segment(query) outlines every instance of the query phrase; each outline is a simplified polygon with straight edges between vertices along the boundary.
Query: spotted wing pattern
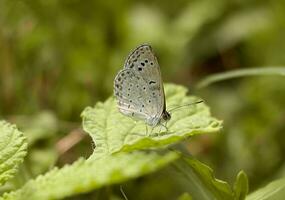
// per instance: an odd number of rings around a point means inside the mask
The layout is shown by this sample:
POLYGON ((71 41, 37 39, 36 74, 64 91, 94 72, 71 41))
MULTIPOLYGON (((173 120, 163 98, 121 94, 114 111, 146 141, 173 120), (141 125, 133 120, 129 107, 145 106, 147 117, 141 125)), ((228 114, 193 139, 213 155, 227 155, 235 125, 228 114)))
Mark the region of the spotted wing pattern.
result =
POLYGON ((126 115, 139 119, 143 120, 150 125, 155 126, 160 120, 160 118, 165 107, 165 99, 162 81, 158 62, 153 52, 151 47, 148 45, 141 45, 134 50, 129 56, 125 62, 124 69, 119 72, 116 77, 114 83, 114 92, 118 102, 118 107, 121 112, 126 115))

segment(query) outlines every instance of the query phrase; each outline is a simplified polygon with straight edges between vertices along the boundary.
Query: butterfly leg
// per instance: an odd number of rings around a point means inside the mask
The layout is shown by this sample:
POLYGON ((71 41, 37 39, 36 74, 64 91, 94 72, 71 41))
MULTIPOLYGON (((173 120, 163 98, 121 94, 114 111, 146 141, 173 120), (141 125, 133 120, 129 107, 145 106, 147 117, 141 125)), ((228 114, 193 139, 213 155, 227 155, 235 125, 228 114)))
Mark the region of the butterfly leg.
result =
POLYGON ((150 136, 153 132, 155 127, 154 125, 151 129, 151 131, 150 136))
POLYGON ((168 121, 166 121, 165 124, 166 131, 169 132, 169 130, 167 126, 168 121))
POLYGON ((166 128, 167 130, 167 128, 164 124, 160 123, 157 125, 159 126, 159 130, 156 135, 157 136, 159 136, 162 131, 162 127, 166 128))
MULTIPOLYGON (((162 122, 160 125, 160 126, 165 128, 166 132, 168 132, 167 123, 166 121, 165 126, 162 122)), ((161 132, 161 129, 160 130, 161 132)))
POLYGON ((162 128, 162 126, 163 125, 159 124, 159 132, 155 135, 158 136, 159 136, 161 132, 162 128))
POLYGON ((149 136, 148 129, 147 125, 145 126, 146 128, 146 136, 149 136))

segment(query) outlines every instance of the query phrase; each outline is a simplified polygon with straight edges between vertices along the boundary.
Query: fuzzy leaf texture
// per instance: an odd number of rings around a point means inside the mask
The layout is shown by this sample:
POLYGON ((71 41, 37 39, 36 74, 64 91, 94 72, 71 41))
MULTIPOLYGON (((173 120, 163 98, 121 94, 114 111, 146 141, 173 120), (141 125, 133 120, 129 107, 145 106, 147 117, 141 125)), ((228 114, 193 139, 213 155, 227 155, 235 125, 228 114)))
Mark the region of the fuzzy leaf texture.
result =
POLYGON ((232 188, 227 182, 214 178, 214 173, 212 169, 206 165, 195 159, 194 158, 184 157, 182 162, 174 163, 177 169, 185 180, 189 186, 189 193, 194 199, 205 200, 212 199, 235 200, 244 200, 248 190, 248 180, 246 174, 242 171, 238 174, 234 185, 232 188))
MULTIPOLYGON (((88 107, 82 112, 83 124, 84 130, 90 134, 96 147, 91 159, 93 159, 117 152, 159 147, 183 140, 190 136, 197 134, 216 132, 221 129, 221 121, 211 117, 209 110, 205 103, 201 103, 188 106, 173 111, 171 119, 167 124, 168 131, 166 131, 164 127, 159 126, 151 130, 151 128, 146 129, 146 124, 142 121, 136 121, 128 117, 121 114, 116 107, 116 103, 114 98, 109 98, 108 100, 102 103, 97 103, 94 108, 88 107)), ((187 89, 181 86, 170 84, 165 84, 165 89, 167 108, 172 108, 196 102, 201 99, 191 96, 186 96, 187 89)))
POLYGON ((19 165, 22 163, 25 156, 27 152, 27 140, 23 133, 18 130, 16 126, 4 121, 0 121, 0 186, 4 184, 7 180, 11 178, 17 173, 19 165))
POLYGON ((178 154, 171 152, 163 156, 153 153, 133 152, 131 153, 123 153, 107 156, 100 159, 92 160, 88 160, 80 159, 71 165, 67 165, 60 169, 56 168, 44 175, 38 177, 34 180, 29 181, 20 189, 14 192, 4 194, 4 195, 0 200, 20 200, 24 199, 35 200, 60 199, 74 195, 94 190, 104 186, 118 183, 153 172, 168 164, 178 158, 178 154))

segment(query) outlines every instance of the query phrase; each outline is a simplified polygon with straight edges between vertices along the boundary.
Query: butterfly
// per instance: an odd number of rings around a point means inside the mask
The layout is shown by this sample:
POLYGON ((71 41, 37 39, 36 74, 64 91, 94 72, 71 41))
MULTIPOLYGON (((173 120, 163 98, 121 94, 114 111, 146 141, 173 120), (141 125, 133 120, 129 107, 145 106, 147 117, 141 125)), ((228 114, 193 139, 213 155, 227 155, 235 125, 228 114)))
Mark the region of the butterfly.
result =
POLYGON ((147 125, 154 127, 168 121, 171 117, 170 113, 166 111, 166 105, 164 89, 159 64, 151 46, 147 44, 142 44, 133 50, 126 59, 123 69, 119 71, 114 80, 114 95, 117 100, 117 107, 122 114, 139 120, 143 120, 147 125))

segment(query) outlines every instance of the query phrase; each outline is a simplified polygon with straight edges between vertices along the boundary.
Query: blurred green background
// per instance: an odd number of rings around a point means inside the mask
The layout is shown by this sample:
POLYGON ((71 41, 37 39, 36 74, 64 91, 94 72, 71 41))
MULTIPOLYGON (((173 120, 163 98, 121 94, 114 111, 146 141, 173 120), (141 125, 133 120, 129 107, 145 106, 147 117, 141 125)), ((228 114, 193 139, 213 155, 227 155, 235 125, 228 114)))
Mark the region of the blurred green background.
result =
MULTIPOLYGON (((285 66, 285 0, 279 0, 153 0, 145 0, 133 1, 127 0, 107 1, 95 0, 91 1, 67 0, 58 1, 54 0, 0 0, 0 117, 17 124, 27 135, 29 140, 29 154, 20 174, 14 183, 7 186, 7 190, 20 185, 30 178, 47 171, 55 165, 61 166, 76 160, 79 156, 88 157, 92 149, 91 139, 80 130, 81 122, 80 113, 87 106, 91 106, 99 101, 103 101, 112 94, 113 80, 116 74, 123 66, 124 61, 130 50, 142 43, 148 43, 152 45, 159 59, 164 82, 171 82, 187 86, 191 94, 199 96, 211 107, 213 115, 224 121, 224 130, 220 133, 209 135, 198 136, 185 143, 190 152, 213 168, 218 178, 232 182, 237 172, 242 169, 249 175, 251 192, 269 181, 285 175, 285 111, 284 107, 285 97, 285 78, 277 76, 248 77, 224 81, 201 88, 197 88, 197 83, 211 74, 254 67, 285 66)), ((142 192, 147 195, 142 187, 142 192)))

